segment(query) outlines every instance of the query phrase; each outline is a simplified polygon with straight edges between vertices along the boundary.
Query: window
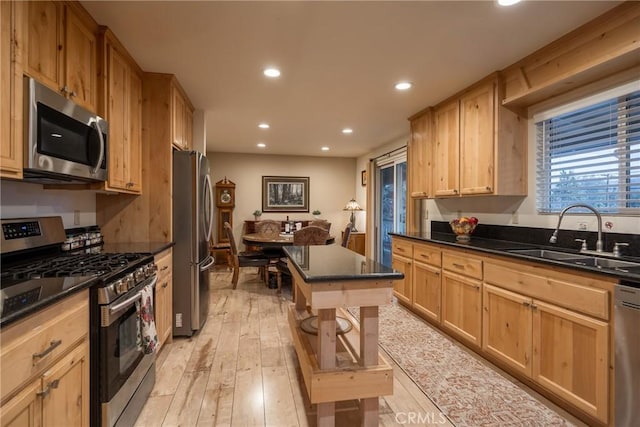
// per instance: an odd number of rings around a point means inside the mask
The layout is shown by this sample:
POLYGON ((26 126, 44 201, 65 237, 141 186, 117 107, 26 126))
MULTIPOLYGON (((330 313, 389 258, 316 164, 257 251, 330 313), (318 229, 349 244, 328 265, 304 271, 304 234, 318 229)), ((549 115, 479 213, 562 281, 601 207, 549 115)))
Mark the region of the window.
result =
POLYGON ((630 84, 552 111, 535 116, 537 147, 537 210, 541 213, 556 213, 572 203, 586 203, 606 214, 640 214, 640 81, 630 84))

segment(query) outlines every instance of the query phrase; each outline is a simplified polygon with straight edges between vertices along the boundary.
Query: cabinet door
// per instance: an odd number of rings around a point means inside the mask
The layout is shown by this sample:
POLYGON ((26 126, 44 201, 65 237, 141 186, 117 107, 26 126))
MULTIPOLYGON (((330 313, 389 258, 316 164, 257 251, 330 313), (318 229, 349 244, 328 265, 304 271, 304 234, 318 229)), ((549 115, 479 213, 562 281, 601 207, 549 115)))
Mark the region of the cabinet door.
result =
POLYGON ((36 427, 41 425, 42 407, 42 400, 39 395, 41 388, 41 380, 38 378, 21 390, 20 393, 11 399, 0 408, 0 425, 7 427, 36 427))
POLYGON ((607 323, 549 304, 534 300, 533 311, 533 378, 541 385, 606 424, 608 417, 609 331, 607 323))
POLYGON ((495 108, 495 82, 490 82, 463 96, 460 101, 460 194, 492 194, 494 187, 495 157, 495 119, 496 115, 495 108))
POLYGON ((22 104, 23 91, 22 82, 22 68, 21 63, 22 27, 19 21, 24 4, 12 2, 0 2, 0 177, 22 178, 22 161, 23 157, 22 122, 23 113, 22 104))
POLYGON ((425 316, 440 324, 441 318, 441 272, 440 268, 417 262, 413 262, 413 308, 425 316))
POLYGON ((412 300, 411 289, 412 278, 411 259, 400 257, 394 255, 392 258, 392 268, 403 273, 405 277, 401 280, 393 280, 394 294, 400 301, 410 305, 412 300))
POLYGON ((75 102, 91 111, 97 111, 97 40, 96 36, 69 7, 66 7, 65 36, 64 52, 65 56, 65 77, 63 86, 68 96, 75 102))
POLYGON ((479 347, 481 343, 481 281, 445 271, 442 272, 442 325, 447 329, 469 343, 479 347))
POLYGON ((129 100, 130 104, 129 115, 129 159, 127 171, 128 175, 128 189, 133 192, 142 193, 142 81, 140 76, 131 69, 130 76, 130 85, 129 100))
POLYGON ((108 105, 107 118, 109 125, 109 143, 108 150, 109 161, 108 165, 109 187, 117 189, 127 189, 127 167, 129 143, 129 111, 130 105, 128 101, 129 91, 129 69, 127 61, 110 45, 107 51, 108 73, 108 105))
POLYGON ((64 70, 61 52, 63 40, 62 31, 62 21, 63 8, 62 3, 51 1, 34 1, 28 3, 27 21, 28 33, 28 44, 25 62, 25 72, 56 92, 60 92, 63 86, 63 74, 64 70))
POLYGON ((492 286, 485 283, 483 287, 483 318, 482 322, 483 330, 482 348, 488 353, 504 362, 527 377, 531 377, 532 357, 532 323, 531 298, 527 297, 492 286))
POLYGON ((84 341, 46 372, 42 376, 43 397, 42 412, 43 426, 89 426, 89 345, 84 341))
POLYGON ((457 100, 437 108, 434 112, 434 134, 433 185, 433 189, 435 197, 456 196, 459 194, 459 105, 457 100))
POLYGON ((425 198, 430 196, 431 154, 431 145, 432 115, 431 111, 428 111, 421 116, 411 121, 411 138, 408 144, 407 151, 409 178, 408 184, 410 197, 415 198, 425 198))
POLYGON ((181 149, 184 149, 185 128, 186 106, 185 100, 180 92, 177 88, 173 87, 172 90, 172 141, 173 145, 181 149))
POLYGON ((193 146, 193 111, 187 106, 185 101, 184 131, 183 140, 183 148, 186 150, 190 150, 193 146))
POLYGON ((171 337, 172 331, 172 253, 170 250, 162 253, 156 259, 156 263, 158 270, 158 281, 155 290, 155 319, 159 342, 160 347, 171 337))

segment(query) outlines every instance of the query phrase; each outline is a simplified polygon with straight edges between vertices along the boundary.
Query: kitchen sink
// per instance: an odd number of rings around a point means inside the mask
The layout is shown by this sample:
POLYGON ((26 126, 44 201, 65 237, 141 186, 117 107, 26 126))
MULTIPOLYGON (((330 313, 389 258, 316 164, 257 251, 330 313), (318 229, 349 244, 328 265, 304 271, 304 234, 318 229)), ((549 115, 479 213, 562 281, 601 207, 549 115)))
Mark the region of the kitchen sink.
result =
POLYGON ((549 259, 563 261, 568 261, 570 262, 575 261, 590 260, 592 257, 581 255, 575 254, 556 251, 552 251, 543 249, 522 249, 518 250, 510 250, 509 252, 511 253, 529 256, 533 257, 549 259))
POLYGON ((581 265, 595 267, 599 268, 616 269, 623 269, 635 267, 640 267, 640 263, 630 262, 618 260, 595 257, 590 257, 586 259, 574 260, 570 261, 577 265, 581 265))

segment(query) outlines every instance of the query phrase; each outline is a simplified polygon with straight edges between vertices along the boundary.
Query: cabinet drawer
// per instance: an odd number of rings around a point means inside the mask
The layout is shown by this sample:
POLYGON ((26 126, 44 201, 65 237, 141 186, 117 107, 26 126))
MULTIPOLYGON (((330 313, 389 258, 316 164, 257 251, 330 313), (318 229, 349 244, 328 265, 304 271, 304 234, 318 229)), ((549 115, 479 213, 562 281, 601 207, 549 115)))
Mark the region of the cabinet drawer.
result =
POLYGON ((447 270, 473 278, 481 280, 483 276, 482 260, 470 257, 465 254, 460 254, 460 255, 447 252, 443 252, 442 257, 442 267, 447 270))
POLYGON ((170 248, 155 256, 155 263, 157 267, 158 282, 159 282, 166 277, 171 274, 172 270, 172 249, 170 248))
POLYGON ((2 390, 2 400, 18 387, 45 370, 57 359, 68 351, 82 338, 88 336, 89 328, 89 315, 88 290, 85 290, 38 312, 27 318, 2 330, 2 346, 0 352, 0 378, 2 390))
POLYGON ((579 312, 606 320, 610 318, 609 307, 609 292, 604 289, 579 285, 580 278, 576 277, 576 282, 571 282, 557 278, 524 272, 515 265, 512 269, 508 266, 486 262, 485 267, 485 282, 511 290, 579 312))
POLYGON ((409 242, 401 240, 393 239, 392 242, 392 253, 398 255, 410 258, 414 257, 413 256, 413 244, 409 242))
POLYGON ((428 264, 439 267, 442 265, 442 252, 435 248, 428 246, 417 244, 414 247, 414 260, 420 262, 428 264))

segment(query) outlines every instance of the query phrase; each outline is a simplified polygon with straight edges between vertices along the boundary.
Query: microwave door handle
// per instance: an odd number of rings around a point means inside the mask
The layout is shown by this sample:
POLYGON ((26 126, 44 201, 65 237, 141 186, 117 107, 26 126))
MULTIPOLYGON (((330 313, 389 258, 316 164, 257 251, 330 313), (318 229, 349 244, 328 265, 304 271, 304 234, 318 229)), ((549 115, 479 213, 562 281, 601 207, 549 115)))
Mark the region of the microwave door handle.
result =
POLYGON ((92 118, 91 125, 94 126, 97 131, 100 143, 100 150, 98 160, 95 166, 92 171, 92 174, 98 173, 97 172, 101 165, 104 158, 105 144, 102 132, 99 124, 97 120, 93 119, 92 118))

